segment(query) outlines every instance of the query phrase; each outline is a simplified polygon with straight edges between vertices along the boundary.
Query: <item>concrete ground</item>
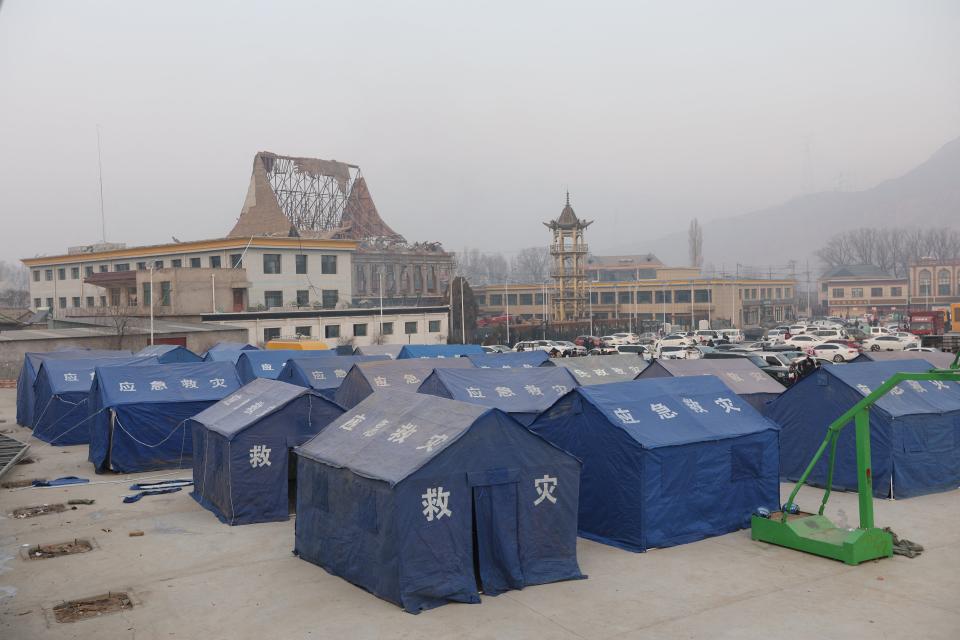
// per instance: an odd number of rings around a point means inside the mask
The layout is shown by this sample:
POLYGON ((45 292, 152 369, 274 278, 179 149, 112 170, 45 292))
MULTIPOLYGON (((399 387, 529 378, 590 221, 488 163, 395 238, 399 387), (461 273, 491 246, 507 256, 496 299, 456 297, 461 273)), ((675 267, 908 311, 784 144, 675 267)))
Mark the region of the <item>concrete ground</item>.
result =
MULTIPOLYGON (((120 501, 132 479, 150 476, 94 476, 84 447, 56 448, 30 438, 27 430, 15 426, 14 390, 0 390, 0 429, 31 443, 35 464, 19 465, 2 480, 79 475, 100 483, 62 488, 0 490, 0 639, 32 638, 212 638, 563 638, 912 638, 960 639, 960 490, 902 501, 877 501, 876 521, 927 547, 918 559, 896 557, 855 567, 750 540, 748 531, 637 555, 581 539, 578 558, 588 580, 543 585, 484 599, 481 605, 450 605, 413 616, 292 555, 293 522, 228 527, 194 503, 187 490, 126 505, 120 501), (133 609, 73 623, 54 623, 51 608, 62 601, 101 594, 122 589, 134 595, 133 609), (62 542, 76 538, 94 539, 96 549, 86 554, 39 560, 22 557, 24 545, 62 542), (75 498, 93 498, 96 504, 27 519, 11 519, 8 514, 18 507, 61 502, 75 498), (134 529, 146 532, 142 537, 128 537, 134 529)), ((856 522, 856 500, 853 494, 834 494, 828 514, 837 521, 856 522)), ((810 510, 818 504, 819 492, 805 489, 799 503, 810 510)))

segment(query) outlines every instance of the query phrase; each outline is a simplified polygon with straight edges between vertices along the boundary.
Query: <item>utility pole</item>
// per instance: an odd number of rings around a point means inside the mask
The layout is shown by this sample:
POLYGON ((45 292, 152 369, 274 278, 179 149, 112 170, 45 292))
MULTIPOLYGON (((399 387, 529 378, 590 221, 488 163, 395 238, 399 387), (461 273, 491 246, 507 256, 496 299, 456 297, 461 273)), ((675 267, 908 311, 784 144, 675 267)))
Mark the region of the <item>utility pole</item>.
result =
POLYGON ((150 332, 150 345, 154 345, 154 265, 150 265, 150 291, 149 310, 150 332))
POLYGON ((506 281, 504 284, 504 295, 506 314, 506 332, 507 344, 509 347, 510 341, 510 316, 509 301, 508 284, 506 281))
POLYGON ((101 142, 99 125, 96 125, 98 156, 99 191, 100 199, 101 227, 101 241, 105 243, 106 241, 105 226, 105 219, 103 199, 102 163, 101 146, 101 142))
POLYGON ((462 274, 460 277, 461 319, 461 343, 465 345, 465 313, 464 290, 464 278, 462 274))

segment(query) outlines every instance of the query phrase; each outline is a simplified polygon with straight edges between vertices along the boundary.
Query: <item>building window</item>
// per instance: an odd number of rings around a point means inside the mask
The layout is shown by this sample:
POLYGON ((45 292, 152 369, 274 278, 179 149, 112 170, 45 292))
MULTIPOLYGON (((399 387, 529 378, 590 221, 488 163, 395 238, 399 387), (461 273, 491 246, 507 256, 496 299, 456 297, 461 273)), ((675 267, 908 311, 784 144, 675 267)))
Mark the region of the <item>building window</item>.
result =
POLYGON ((902 287, 891 287, 890 292, 891 297, 901 297, 902 295, 902 287))
POLYGON ((190 268, 201 268, 201 258, 199 257, 191 257, 189 260, 190 268))
POLYGON ((107 307, 107 300, 106 296, 102 295, 100 296, 99 297, 99 303, 100 307, 107 307))
POLYGON ((937 296, 949 296, 951 292, 950 273, 946 269, 938 271, 938 275, 937 296))
POLYGON ((653 299, 651 291, 637 291, 637 304, 651 304, 653 299))
POLYGON ((127 292, 127 306, 138 306, 137 295, 138 291, 136 287, 128 287, 127 292))
POLYGON ((502 306, 503 302, 503 298, 502 294, 490 294, 490 306, 502 306))
POLYGON ((175 259, 171 260, 171 267, 174 268, 181 268, 182 266, 182 260, 180 259, 175 259))
POLYGON ((480 295, 475 295, 475 301, 478 306, 485 306, 486 304, 486 295, 484 294, 478 294, 480 295))
POLYGON ((384 322, 381 326, 381 335, 392 335, 394 331, 394 322, 384 322))
POLYGON ((154 263, 154 268, 157 269, 163 269, 164 267, 164 261, 162 260, 155 260, 154 263))
POLYGON ((209 267, 215 269, 220 269, 222 266, 221 255, 209 256, 209 267))
POLYGON ((242 254, 230 254, 229 259, 230 257, 230 262, 231 268, 238 268, 242 266, 242 254))
POLYGON ((81 298, 78 296, 72 298, 72 307, 75 308, 79 308, 81 305, 81 298))
POLYGON ((517 306, 518 300, 517 294, 508 294, 507 297, 507 302, 509 305, 513 305, 517 306))
POLYGON ((59 305, 59 308, 64 309, 67 307, 67 298, 65 297, 59 297, 58 301, 59 305))
POLYGON ((32 275, 33 273, 33 279, 36 283, 40 281, 40 270, 33 270, 32 275))
POLYGON ((303 254, 296 254, 295 257, 295 274, 306 274, 308 269, 307 264, 307 255, 303 254))
POLYGON ((543 305, 544 303, 544 296, 542 293, 538 293, 536 294, 535 295, 535 299, 534 303, 537 305, 543 305))
POLYGON ((119 307, 121 303, 121 290, 118 288, 114 288, 110 290, 110 296, 111 306, 115 307, 119 307))
POLYGON ((58 280, 65 280, 66 278, 66 269, 64 268, 58 268, 57 270, 57 274, 58 280))
POLYGON ((833 288, 832 293, 832 297, 835 298, 843 298, 844 296, 844 289, 842 288, 833 288))
POLYGON ((49 297, 45 299, 46 303, 46 307, 51 310, 53 309, 53 298, 49 297))
POLYGON ((264 328, 263 333, 263 339, 265 343, 280 338, 281 332, 281 328, 264 328))
POLYGON ((339 338, 340 336, 340 329, 339 325, 324 325, 324 334, 326 339, 339 338))
POLYGON ((929 270, 923 269, 919 274, 919 296, 928 296, 932 294, 931 273, 929 270))
POLYGON ((297 290, 296 295, 296 302, 297 306, 301 307, 309 305, 309 290, 297 290))
POLYGON ((281 274, 281 254, 263 254, 263 274, 281 274))
POLYGON ((130 270, 130 266, 129 263, 121 263, 115 265, 114 271, 119 272, 126 272, 130 270))
POLYGON ((708 303, 712 301, 711 291, 707 289, 698 289, 694 291, 694 301, 698 303, 708 303))
POLYGON ((860 288, 856 287, 851 289, 851 297, 854 298, 862 298, 863 296, 863 288, 860 288))
POLYGON ((312 326, 297 326, 295 330, 296 335, 302 337, 307 337, 308 338, 312 336, 312 326))
POLYGON ((440 320, 428 320, 428 332, 433 333, 439 333, 441 330, 441 324, 440 320))
POLYGON ((322 290, 322 307, 328 309, 333 308, 337 305, 339 298, 339 294, 338 290, 334 289, 335 290, 322 290))
POLYGON ((321 255, 321 274, 337 274, 337 255, 321 255))
POLYGON ((164 281, 160 283, 160 300, 159 302, 160 306, 171 306, 171 293, 172 295, 171 283, 168 281, 164 281))
POLYGON ((44 276, 46 281, 52 281, 53 279, 53 270, 51 269, 46 269, 45 272, 44 276))
POLYGON ((75 280, 80 278, 80 268, 78 267, 71 267, 71 279, 75 280))
POLYGON ((620 292, 617 294, 618 304, 630 304, 632 301, 632 292, 620 292))
POLYGON ((418 321, 410 321, 404 323, 404 330, 406 335, 416 334, 418 331, 418 321))
POLYGON ((367 336, 367 323, 361 323, 359 324, 353 324, 353 335, 356 337, 363 337, 367 336))
POLYGON ((86 299, 86 307, 91 308, 95 306, 95 298, 92 296, 87 296, 86 299))
POLYGON ((141 261, 136 263, 137 272, 138 271, 146 271, 147 269, 147 264, 145 261, 141 261))
POLYGON ((436 290, 436 268, 432 266, 427 269, 427 290, 432 292, 436 290))
POLYGON ((41 298, 34 298, 34 308, 36 309, 40 307, 42 303, 41 298))
POLYGON ((602 292, 600 295, 600 304, 615 304, 615 293, 611 292, 602 292))
POLYGON ((871 293, 870 292, 871 297, 882 297, 883 293, 883 291, 882 287, 872 287, 870 291, 871 293))
POLYGON ((781 299, 782 297, 782 289, 778 287, 778 288, 775 289, 775 298, 777 299, 781 299))
POLYGON ((152 292, 151 284, 148 282, 142 284, 143 294, 143 298, 144 306, 148 306, 151 304, 152 292))
POLYGON ((519 294, 519 305, 533 305, 533 294, 526 293, 528 294, 519 294))
POLYGON ((676 303, 691 303, 691 290, 676 290, 674 293, 674 299, 676 303))
POLYGON ((264 291, 264 305, 268 308, 283 307, 282 291, 264 291))
POLYGON ((659 304, 667 303, 671 303, 672 299, 672 291, 655 291, 655 302, 659 304))
POLYGON ((792 297, 792 288, 788 287, 784 289, 784 298, 788 299, 792 297))

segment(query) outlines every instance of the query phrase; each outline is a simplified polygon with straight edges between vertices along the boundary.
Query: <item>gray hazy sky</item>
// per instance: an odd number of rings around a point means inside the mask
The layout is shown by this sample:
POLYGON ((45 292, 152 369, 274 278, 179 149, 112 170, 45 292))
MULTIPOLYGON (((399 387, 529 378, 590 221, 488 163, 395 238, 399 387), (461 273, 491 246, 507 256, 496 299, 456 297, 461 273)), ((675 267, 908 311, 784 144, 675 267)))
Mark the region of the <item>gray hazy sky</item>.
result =
POLYGON ((101 125, 107 240, 137 244, 223 236, 239 213, 256 150, 336 159, 360 164, 383 218, 411 240, 442 240, 448 248, 509 249, 546 242, 541 220, 558 215, 568 186, 578 215, 596 220, 588 239, 595 250, 635 240, 637 251, 656 250, 653 239, 686 226, 693 215, 708 220, 776 203, 802 192, 836 187, 863 189, 910 169, 960 132, 960 3, 954 1, 734 2, 329 2, 175 2, 6 0, 0 14, 0 260, 26 257, 100 239, 96 126, 101 125))

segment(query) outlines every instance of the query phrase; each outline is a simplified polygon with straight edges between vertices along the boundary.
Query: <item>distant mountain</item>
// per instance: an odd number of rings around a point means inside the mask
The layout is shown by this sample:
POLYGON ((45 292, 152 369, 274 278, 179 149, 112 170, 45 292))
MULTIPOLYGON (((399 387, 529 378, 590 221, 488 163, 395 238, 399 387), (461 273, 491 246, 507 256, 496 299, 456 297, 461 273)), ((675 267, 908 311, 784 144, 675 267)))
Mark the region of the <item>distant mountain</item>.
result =
MULTIPOLYGON (((883 182, 873 188, 856 192, 825 192, 797 197, 780 205, 703 224, 704 263, 720 268, 722 263, 731 271, 736 263, 755 265, 784 265, 790 260, 814 262, 813 255, 833 233, 865 227, 902 227, 914 225, 960 227, 960 137, 944 145, 925 162, 903 176, 883 182)), ((688 256, 686 231, 665 236, 643 248, 633 247, 626 252, 653 250, 668 264, 687 264, 688 256)))

